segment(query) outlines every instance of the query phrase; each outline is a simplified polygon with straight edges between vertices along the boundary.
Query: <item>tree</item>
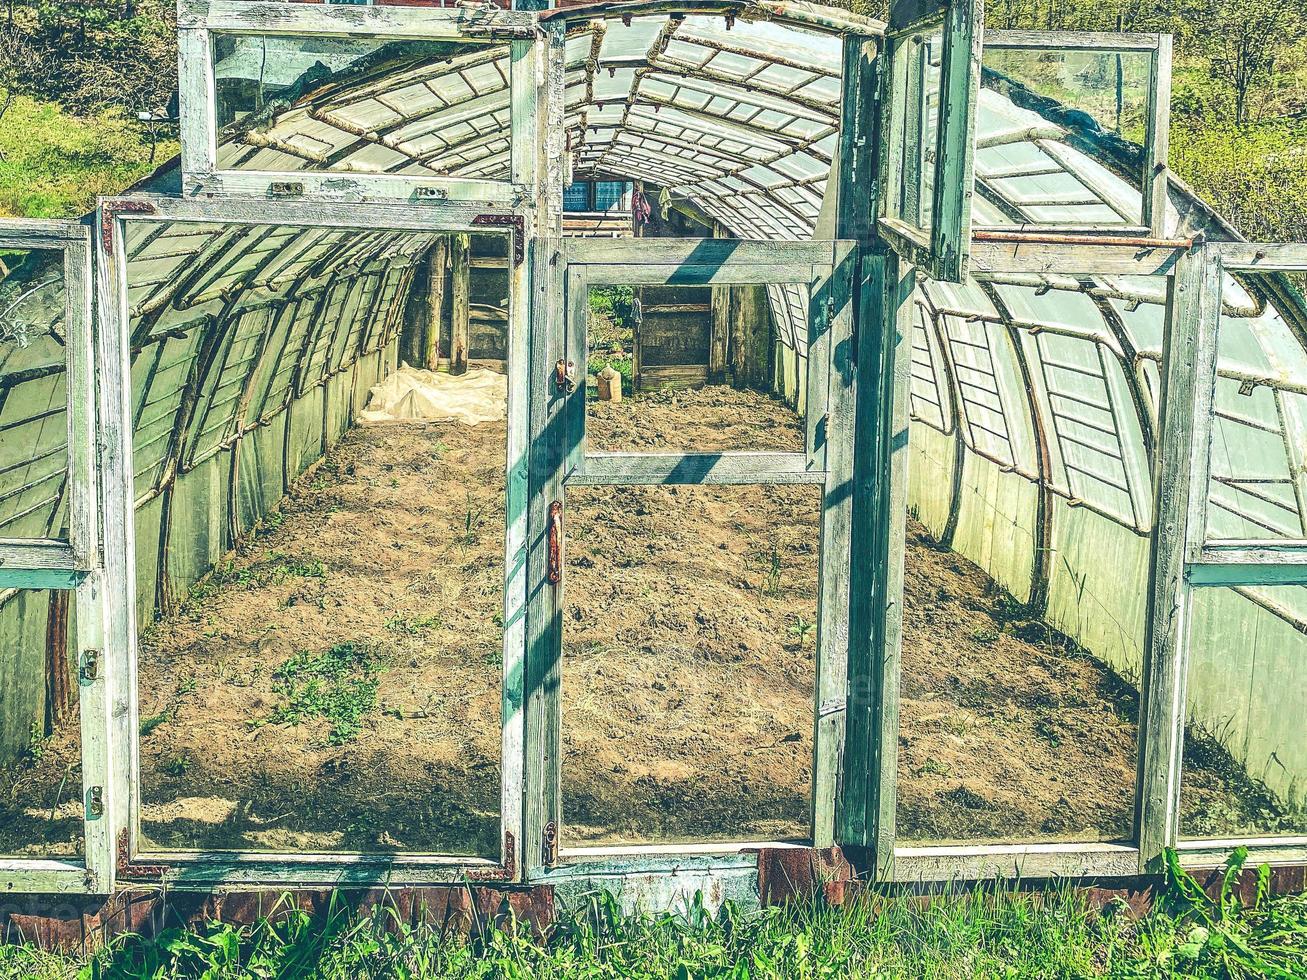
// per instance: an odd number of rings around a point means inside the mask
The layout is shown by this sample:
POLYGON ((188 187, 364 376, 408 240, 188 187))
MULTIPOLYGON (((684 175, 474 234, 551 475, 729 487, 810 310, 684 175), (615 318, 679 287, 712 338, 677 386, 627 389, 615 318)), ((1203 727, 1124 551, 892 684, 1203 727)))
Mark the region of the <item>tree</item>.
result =
POLYGON ((1211 78, 1229 86, 1233 94, 1235 123, 1240 126, 1248 124, 1252 102, 1259 89, 1273 85, 1284 57, 1292 47, 1301 41, 1307 22, 1304 18, 1301 0, 1207 0, 1202 6, 1191 12, 1188 21, 1198 46, 1209 55, 1211 78))

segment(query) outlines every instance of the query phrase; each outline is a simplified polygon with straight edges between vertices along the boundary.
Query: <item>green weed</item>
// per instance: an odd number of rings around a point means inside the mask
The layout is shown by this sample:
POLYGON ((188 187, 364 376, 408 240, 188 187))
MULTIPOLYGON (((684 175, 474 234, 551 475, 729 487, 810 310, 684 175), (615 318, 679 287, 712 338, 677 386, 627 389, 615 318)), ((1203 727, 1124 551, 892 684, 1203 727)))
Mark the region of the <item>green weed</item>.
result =
POLYGON ((329 724, 328 743, 334 746, 354 741, 361 729, 363 718, 377 709, 378 675, 383 668, 381 655, 374 645, 352 642, 340 643, 323 653, 299 652, 274 672, 274 688, 283 701, 265 721, 270 723, 297 726, 307 720, 322 719, 329 724))
POLYGON ((396 613, 385 621, 385 628, 390 632, 402 635, 415 636, 424 635, 430 631, 439 628, 442 624, 442 618, 435 615, 427 616, 407 617, 396 613))

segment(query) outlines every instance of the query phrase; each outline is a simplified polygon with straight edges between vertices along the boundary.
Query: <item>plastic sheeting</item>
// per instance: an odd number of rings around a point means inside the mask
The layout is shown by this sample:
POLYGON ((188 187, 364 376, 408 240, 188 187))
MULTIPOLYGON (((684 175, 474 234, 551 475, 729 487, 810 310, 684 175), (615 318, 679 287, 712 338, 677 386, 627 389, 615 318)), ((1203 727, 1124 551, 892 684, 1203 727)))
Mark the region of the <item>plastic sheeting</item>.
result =
POLYGON ((507 413, 507 377, 487 369, 474 369, 461 376, 412 368, 405 364, 371 389, 369 404, 359 417, 362 423, 377 423, 398 421, 457 422, 470 426, 506 419, 507 413))

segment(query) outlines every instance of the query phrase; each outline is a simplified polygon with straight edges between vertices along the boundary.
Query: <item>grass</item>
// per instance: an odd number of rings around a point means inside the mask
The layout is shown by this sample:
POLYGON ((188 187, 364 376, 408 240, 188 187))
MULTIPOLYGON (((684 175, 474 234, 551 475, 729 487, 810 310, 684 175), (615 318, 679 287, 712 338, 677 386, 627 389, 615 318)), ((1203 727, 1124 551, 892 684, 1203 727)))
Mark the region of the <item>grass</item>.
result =
MULTIPOLYGON (((48 218, 81 216, 94 208, 97 195, 116 195, 154 170, 149 160, 149 146, 139 125, 113 112, 87 118, 71 116, 58 106, 20 96, 0 120, 0 216, 22 216, 48 218)), ((160 143, 155 159, 161 164, 179 150, 174 140, 160 143)))
POLYGON ((296 726, 308 720, 321 719, 329 724, 328 739, 329 745, 338 746, 354 741, 362 729, 363 719, 377 709, 378 674, 383 669, 381 656, 375 645, 352 642, 338 644, 323 653, 299 652, 274 672, 274 689, 282 700, 266 720, 253 723, 255 727, 267 723, 296 726))
POLYGON ((325 980, 388 978, 459 980, 584 980, 588 978, 761 980, 837 978, 1131 978, 1189 978, 1199 980, 1303 977, 1307 971, 1307 897, 1270 899, 1264 871, 1254 900, 1241 903, 1231 887, 1245 857, 1236 851, 1219 896, 1210 900, 1190 877, 1172 864, 1162 898, 1152 912, 1136 918, 1120 903, 1092 909, 1082 894, 1066 888, 1039 893, 1006 892, 992 885, 969 892, 944 892, 925 899, 873 894, 840 908, 815 902, 749 912, 728 903, 714 914, 696 899, 679 914, 624 915, 613 897, 603 893, 583 894, 543 941, 510 919, 470 941, 428 925, 411 925, 386 904, 363 916, 335 901, 317 917, 281 901, 268 916, 248 928, 214 923, 192 930, 172 928, 151 939, 127 936, 91 959, 62 956, 24 945, 0 946, 0 978, 119 980, 182 978, 319 978, 325 980))

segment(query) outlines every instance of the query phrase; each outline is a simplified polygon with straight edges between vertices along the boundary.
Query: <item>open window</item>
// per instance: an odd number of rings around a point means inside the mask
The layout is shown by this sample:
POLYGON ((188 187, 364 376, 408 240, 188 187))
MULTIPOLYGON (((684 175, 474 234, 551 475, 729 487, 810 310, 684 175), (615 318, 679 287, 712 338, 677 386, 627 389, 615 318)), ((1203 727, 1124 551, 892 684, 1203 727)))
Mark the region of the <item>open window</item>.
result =
POLYGON ((974 226, 975 230, 1022 229, 1083 233, 1147 234, 1164 238, 1169 174, 1167 159, 1172 48, 1170 35, 1079 32, 992 31, 985 34, 979 100, 985 109, 976 133, 974 226))
POLYGON ((974 140, 983 29, 983 4, 977 0, 900 0, 891 9, 885 56, 889 66, 885 105, 882 204, 882 224, 912 257, 914 264, 934 279, 959 282, 965 274, 971 226, 974 140))
POLYGON ((106 583, 100 563, 99 490, 96 467, 98 418, 90 291, 90 228, 73 222, 6 221, 0 224, 0 888, 6 891, 104 892, 113 880, 107 696, 104 668, 106 583))
POLYGON ((1178 289, 1186 290, 1168 378, 1174 394, 1163 422, 1163 454, 1169 440, 1191 432, 1192 466, 1177 465, 1174 476, 1163 475, 1164 499, 1174 499, 1175 514, 1158 516, 1182 531, 1173 551, 1182 558, 1168 576, 1161 575, 1154 645, 1168 658, 1179 685, 1170 726, 1180 737, 1176 776, 1163 803, 1165 823, 1184 857, 1210 856, 1242 843, 1260 854, 1301 861, 1307 852, 1307 745, 1299 711, 1307 690, 1307 526, 1303 487, 1307 432, 1304 422, 1303 302, 1292 279, 1307 270, 1307 247, 1223 242, 1199 248, 1177 273, 1178 289), (1218 785, 1206 778, 1204 762, 1213 758, 1227 759, 1230 777, 1218 785), (1165 493, 1177 481, 1180 494, 1165 493))
POLYGON ((291 198, 306 196, 351 201, 382 199, 512 201, 531 154, 513 146, 512 133, 534 114, 533 73, 525 67, 533 56, 534 27, 531 15, 498 9, 464 10, 369 7, 358 9, 266 3, 189 0, 180 12, 181 116, 184 182, 188 193, 220 193, 291 198))
POLYGON ((106 319, 131 338, 129 518, 135 619, 120 666, 131 711, 122 736, 131 749, 119 877, 207 883, 247 880, 431 882, 455 879, 514 880, 520 863, 522 697, 523 501, 515 475, 524 466, 526 275, 519 230, 453 209, 370 204, 335 210, 276 201, 252 211, 231 198, 198 202, 162 198, 105 202, 102 212, 114 248, 103 273, 106 319))

